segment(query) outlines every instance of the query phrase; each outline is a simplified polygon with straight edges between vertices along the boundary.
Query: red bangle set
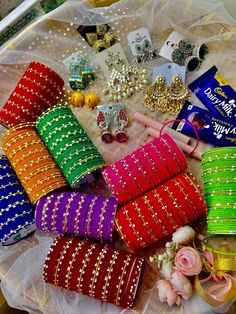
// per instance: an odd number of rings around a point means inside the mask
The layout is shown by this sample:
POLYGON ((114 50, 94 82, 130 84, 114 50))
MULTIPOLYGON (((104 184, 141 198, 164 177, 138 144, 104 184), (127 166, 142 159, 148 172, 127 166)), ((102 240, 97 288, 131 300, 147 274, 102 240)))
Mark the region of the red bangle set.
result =
POLYGON ((63 79, 58 74, 48 67, 38 62, 32 62, 28 67, 13 91, 8 100, 0 112, 0 123, 8 128, 23 122, 34 122, 39 115, 49 107, 56 104, 58 98, 62 90, 64 83, 63 79))
POLYGON ((135 252, 149 245, 163 237, 174 232, 179 227, 189 223, 207 214, 207 209, 205 201, 199 185, 198 186, 194 177, 185 173, 182 173, 169 180, 143 195, 128 203, 120 208, 116 216, 116 227, 118 232, 130 250, 135 252))
POLYGON ((55 240, 50 249, 44 265, 44 278, 45 282, 64 288, 84 294, 94 298, 126 308, 131 308, 134 301, 142 269, 144 258, 132 255, 127 252, 113 248, 107 245, 103 245, 98 243, 91 243, 88 241, 66 236, 58 236, 55 240))
POLYGON ((118 161, 114 164, 110 165, 103 170, 103 176, 110 190, 115 196, 120 204, 124 204, 149 190, 183 171, 187 168, 186 160, 182 152, 170 136, 166 135, 156 139, 135 151, 131 154, 118 161))

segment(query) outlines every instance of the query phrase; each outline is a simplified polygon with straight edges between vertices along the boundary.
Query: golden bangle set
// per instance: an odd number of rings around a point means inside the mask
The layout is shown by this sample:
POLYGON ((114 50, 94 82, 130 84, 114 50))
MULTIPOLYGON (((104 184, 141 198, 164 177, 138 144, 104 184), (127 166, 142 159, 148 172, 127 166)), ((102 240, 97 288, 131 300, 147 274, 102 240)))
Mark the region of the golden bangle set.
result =
POLYGON ((113 271, 114 270, 113 265, 115 265, 116 261, 117 260, 119 255, 119 251, 114 251, 113 255, 112 256, 112 260, 110 261, 110 265, 108 269, 107 270, 107 275, 105 277, 105 283, 102 288, 102 300, 103 302, 107 302, 108 289, 107 289, 109 286, 109 281, 111 277, 111 274, 113 271))
POLYGON ((106 254, 108 250, 108 246, 105 246, 99 253, 98 258, 97 256, 97 261, 94 266, 93 276, 91 278, 91 282, 89 286, 89 295, 90 297, 94 297, 96 287, 97 279, 97 278, 99 274, 100 268, 101 263, 102 265, 102 259, 104 259, 106 254))
POLYGON ((66 288, 69 289, 70 289, 70 284, 71 274, 72 268, 73 270, 75 260, 79 253, 79 252, 85 243, 84 241, 82 242, 80 242, 76 247, 74 253, 72 255, 72 260, 69 261, 69 265, 67 269, 68 272, 67 273, 65 277, 66 277, 66 288))
POLYGON ((53 208, 52 219, 52 231, 55 232, 57 231, 56 226, 56 222, 58 207, 59 204, 64 195, 64 193, 58 195, 53 208))
POLYGON ((59 260, 58 258, 57 263, 54 275, 54 284, 57 285, 58 285, 58 279, 60 270, 60 266, 62 262, 62 261, 64 258, 64 256, 66 252, 69 248, 73 241, 73 238, 71 238, 67 243, 63 249, 62 253, 60 255, 59 260))
POLYGON ((145 195, 143 196, 144 202, 148 207, 148 209, 151 213, 151 216, 154 220, 156 224, 160 229, 165 237, 166 236, 169 234, 164 223, 163 222, 160 218, 161 217, 157 218, 158 215, 157 212, 153 211, 153 206, 151 206, 150 201, 149 201, 147 196, 145 195))
POLYGON ((106 199, 103 204, 102 206, 101 213, 99 217, 98 233, 98 239, 102 240, 102 233, 103 225, 104 215, 107 204, 109 201, 109 199, 106 199))
POLYGON ((47 213, 48 207, 53 197, 53 194, 49 196, 45 203, 43 207, 42 214, 42 222, 41 220, 42 225, 41 226, 43 231, 47 231, 46 224, 47 213))
POLYGON ((120 302, 120 296, 122 293, 122 288, 121 288, 124 283, 123 278, 126 273, 126 269, 129 264, 130 260, 131 260, 130 255, 127 255, 126 260, 124 262, 124 266, 121 268, 122 272, 121 276, 118 277, 120 281, 119 282, 117 290, 116 299, 115 303, 119 306, 120 302))
POLYGON ((83 265, 81 269, 80 268, 80 273, 77 284, 77 288, 78 292, 82 292, 83 280, 84 279, 83 276, 85 272, 85 270, 90 259, 91 254, 92 256, 92 252, 96 247, 96 246, 94 243, 89 249, 85 255, 85 259, 82 261, 82 265, 83 265))
POLYGON ((70 206, 74 199, 76 195, 76 193, 73 193, 70 197, 67 203, 65 212, 63 218, 63 231, 65 234, 68 230, 67 231, 68 225, 68 220, 69 210, 70 206))
POLYGON ((85 201, 85 196, 81 196, 81 199, 78 205, 77 212, 76 210, 75 225, 75 234, 79 234, 80 233, 79 226, 79 222, 81 221, 79 221, 81 213, 81 211, 83 204, 85 201))
POLYGON ((89 205, 89 209, 88 214, 86 220, 86 229, 85 236, 86 238, 90 236, 90 227, 91 217, 93 213, 93 209, 96 202, 98 198, 98 196, 95 196, 92 201, 93 202, 89 205))
POLYGON ((135 212, 136 210, 138 214, 138 218, 141 218, 142 222, 143 225, 147 232, 147 233, 152 240, 152 241, 156 242, 154 241, 158 240, 157 237, 154 236, 155 233, 153 231, 149 225, 148 227, 148 223, 145 219, 145 216, 141 213, 141 209, 138 205, 136 201, 134 201, 135 202, 132 202, 133 207, 134 205, 135 212))

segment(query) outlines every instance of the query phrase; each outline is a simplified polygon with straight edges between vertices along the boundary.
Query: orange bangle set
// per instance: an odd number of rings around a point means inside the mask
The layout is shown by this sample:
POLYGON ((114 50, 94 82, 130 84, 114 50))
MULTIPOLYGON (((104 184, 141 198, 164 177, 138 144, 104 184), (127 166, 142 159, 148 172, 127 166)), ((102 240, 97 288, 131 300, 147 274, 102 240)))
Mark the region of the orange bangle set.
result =
POLYGON ((23 123, 8 130, 4 136, 2 145, 8 158, 27 193, 32 203, 36 203, 41 197, 61 187, 67 186, 66 181, 60 170, 51 156, 37 132, 34 123, 23 123))

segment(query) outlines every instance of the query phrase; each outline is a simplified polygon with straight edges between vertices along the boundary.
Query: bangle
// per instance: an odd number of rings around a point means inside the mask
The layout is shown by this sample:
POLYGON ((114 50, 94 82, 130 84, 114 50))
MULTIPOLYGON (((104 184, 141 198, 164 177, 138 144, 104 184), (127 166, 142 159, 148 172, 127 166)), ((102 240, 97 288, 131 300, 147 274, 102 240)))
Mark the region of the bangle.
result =
POLYGON ((55 159, 72 188, 77 188, 93 181, 101 168, 105 166, 105 163, 102 157, 87 135, 83 128, 69 107, 65 105, 57 105, 49 108, 37 119, 36 124, 37 129, 43 140, 46 143, 47 147, 55 159), (66 123, 64 123, 63 115, 66 115, 66 123))
POLYGON ((82 293, 91 297, 99 299, 126 308, 131 308, 137 289, 144 260, 143 258, 132 255, 122 250, 115 249, 107 245, 103 245, 96 243, 90 243, 85 240, 81 240, 77 238, 71 238, 63 236, 58 236, 50 248, 44 267, 44 281, 70 290, 82 293))
POLYGON ((64 83, 61 77, 49 68, 39 63, 32 62, 30 64, 13 91, 8 100, 0 112, 0 122, 8 128, 18 124, 22 122, 33 121, 48 107, 55 104, 60 93, 61 93, 64 83))
POLYGON ((187 168, 186 161, 184 156, 171 137, 165 134, 162 138, 157 138, 135 151, 131 154, 118 161, 114 164, 106 167, 102 172, 105 181, 109 189, 116 197, 121 205, 137 197, 169 179, 187 168))
POLYGON ((117 231, 124 241, 130 250, 135 252, 148 246, 165 236, 172 233, 179 227, 198 219, 206 214, 206 205, 204 200, 201 196, 199 188, 196 184, 191 183, 187 174, 182 173, 168 181, 130 202, 120 208, 116 215, 116 227, 117 231))

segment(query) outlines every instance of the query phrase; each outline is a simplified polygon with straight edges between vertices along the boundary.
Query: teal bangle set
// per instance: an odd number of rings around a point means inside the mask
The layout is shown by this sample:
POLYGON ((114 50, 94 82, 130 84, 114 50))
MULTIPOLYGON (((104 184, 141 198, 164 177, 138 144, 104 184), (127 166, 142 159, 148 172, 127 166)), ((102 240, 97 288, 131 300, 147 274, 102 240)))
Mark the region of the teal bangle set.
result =
POLYGON ((95 179, 100 174, 100 170, 106 165, 104 160, 83 128, 69 107, 65 105, 54 105, 47 110, 36 120, 36 127, 42 139, 54 158, 72 188, 77 188, 86 185, 95 179))
POLYGON ((202 157, 202 165, 204 184, 204 188, 206 201, 209 210, 207 218, 208 232, 215 234, 236 234, 236 163, 235 165, 236 157, 236 147, 224 147, 212 149, 204 153, 202 157))

